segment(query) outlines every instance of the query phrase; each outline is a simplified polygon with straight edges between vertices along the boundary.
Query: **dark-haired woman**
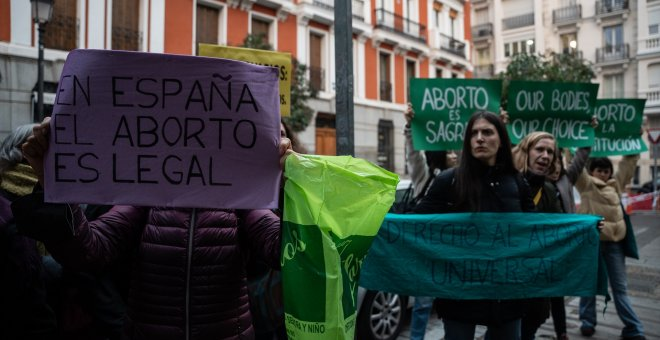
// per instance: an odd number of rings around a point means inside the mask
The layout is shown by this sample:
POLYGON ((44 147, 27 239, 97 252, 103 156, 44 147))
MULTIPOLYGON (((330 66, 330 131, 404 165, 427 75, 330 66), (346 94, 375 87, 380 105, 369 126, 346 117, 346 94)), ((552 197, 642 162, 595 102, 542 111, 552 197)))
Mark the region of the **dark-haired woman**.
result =
MULTIPOLYGON (((593 158, 588 165, 588 173, 585 169, 578 179, 576 185, 581 197, 581 203, 577 213, 593 214, 603 216, 604 224, 600 234, 600 255, 604 259, 617 313, 624 325, 621 335, 623 339, 645 340, 643 328, 640 320, 634 311, 627 295, 627 282, 624 256, 621 241, 625 238, 626 228, 621 203, 621 188, 631 180, 640 155, 631 155, 622 157, 617 173, 613 175, 613 164, 608 158, 593 158)), ((591 336, 595 333, 596 319, 596 304, 595 297, 581 297, 579 311, 581 323, 580 332, 585 336, 591 336)))
MULTIPOLYGON (((473 114, 467 125, 463 145, 463 153, 457 168, 448 170, 437 177, 425 197, 415 208, 415 213, 487 212, 512 212, 535 211, 529 187, 515 168, 511 151, 511 143, 505 127, 499 117, 493 113, 481 111, 473 114)), ((463 300, 441 299, 438 304, 438 314, 443 320, 445 328, 445 340, 473 339, 477 324, 488 326, 490 339, 520 339, 520 328, 525 304, 524 300, 463 300)))

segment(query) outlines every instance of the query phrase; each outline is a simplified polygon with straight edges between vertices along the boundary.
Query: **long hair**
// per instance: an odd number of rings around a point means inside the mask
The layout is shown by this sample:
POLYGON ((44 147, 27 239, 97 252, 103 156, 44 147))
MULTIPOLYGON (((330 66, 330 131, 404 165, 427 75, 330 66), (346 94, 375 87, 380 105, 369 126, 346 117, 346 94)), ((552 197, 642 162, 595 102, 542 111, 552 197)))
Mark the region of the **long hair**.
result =
POLYGON ((551 133, 540 131, 532 132, 526 135, 512 151, 514 162, 516 169, 523 173, 527 172, 529 168, 529 153, 531 149, 533 149, 538 142, 543 139, 549 139, 553 142, 555 151, 551 157, 549 169, 545 175, 549 175, 555 172, 558 163, 556 163, 558 150, 555 137, 551 133))
POLYGON ((23 160, 23 156, 21 146, 33 132, 33 127, 37 124, 26 124, 18 127, 8 136, 5 138, 0 146, 0 174, 2 174, 6 171, 12 168, 23 160))
POLYGON ((284 120, 285 119, 281 119, 281 123, 284 128, 286 136, 291 141, 291 145, 293 150, 294 151, 301 154, 306 154, 307 152, 306 148, 304 146, 300 141, 297 135, 289 126, 284 120))
POLYGON ((484 119, 494 126, 500 139, 500 147, 497 152, 496 159, 496 170, 503 174, 514 174, 516 173, 511 152, 511 142, 505 126, 499 117, 492 112, 484 111, 478 111, 472 115, 466 127, 463 143, 463 151, 457 168, 455 174, 456 181, 457 207, 471 211, 480 211, 481 207, 482 185, 483 175, 488 167, 484 163, 473 156, 471 150, 472 129, 476 121, 480 119, 484 119))

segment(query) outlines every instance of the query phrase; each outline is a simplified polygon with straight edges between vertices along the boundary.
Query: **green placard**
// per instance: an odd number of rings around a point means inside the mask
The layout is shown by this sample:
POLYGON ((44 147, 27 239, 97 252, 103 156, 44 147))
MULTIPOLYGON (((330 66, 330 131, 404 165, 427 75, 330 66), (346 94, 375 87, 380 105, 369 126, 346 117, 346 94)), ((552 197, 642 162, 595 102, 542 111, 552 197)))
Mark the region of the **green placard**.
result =
POLYGON ((431 215, 388 214, 364 261, 359 284, 366 289, 391 292, 411 296, 429 296, 454 299, 515 299, 535 297, 574 296, 593 296, 597 294, 599 237, 597 227, 600 216, 576 214, 496 213, 455 213, 431 215))
POLYGON ((593 145, 594 137, 594 130, 590 124, 593 109, 597 98, 598 84, 582 83, 535 82, 521 81, 512 81, 509 86, 507 110, 510 118, 510 122, 507 127, 512 143, 516 144, 530 132, 539 131, 545 131, 554 135, 560 147, 580 147, 593 145))
POLYGON ((423 79, 415 78, 410 80, 410 99, 415 112, 415 116, 411 123, 413 145, 416 150, 450 150, 461 149, 467 121, 474 112, 484 110, 499 113, 501 89, 501 80, 465 79, 423 79))
POLYGON ((646 99, 603 99, 597 100, 594 112, 598 119, 599 124, 595 132, 595 138, 590 157, 602 157, 616 155, 622 155, 637 154, 648 150, 647 146, 641 135, 641 128, 645 103, 646 99))

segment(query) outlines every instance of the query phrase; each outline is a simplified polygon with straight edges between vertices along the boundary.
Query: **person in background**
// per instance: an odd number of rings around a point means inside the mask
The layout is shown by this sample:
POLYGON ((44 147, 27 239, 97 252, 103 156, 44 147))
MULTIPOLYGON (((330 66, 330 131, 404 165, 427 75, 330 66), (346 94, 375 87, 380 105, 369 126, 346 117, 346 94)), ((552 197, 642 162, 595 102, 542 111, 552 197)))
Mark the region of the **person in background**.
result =
MULTIPOLYGON (((407 164, 410 168, 414 197, 414 201, 419 201, 425 194, 432 183, 434 178, 445 170, 457 165, 458 159, 456 152, 452 151, 433 151, 427 150, 422 152, 414 149, 412 139, 410 123, 414 116, 414 112, 409 102, 407 111, 403 114, 406 120, 404 131, 407 164)), ((412 311, 410 330, 410 340, 423 340, 425 335, 426 329, 433 305, 434 297, 429 297, 417 296, 415 300, 412 311)))
MULTIPOLYGON (((510 140, 504 124, 495 113, 480 111, 473 114, 467 123, 459 165, 442 173, 435 179, 428 192, 412 212, 421 214, 464 212, 526 212, 535 210, 529 187, 514 166, 510 140)), ((437 308, 438 314, 443 320, 446 340, 474 340, 476 325, 487 325, 490 339, 515 340, 520 339, 521 319, 524 313, 525 299, 503 300, 466 300, 438 299, 437 308)))
MULTIPOLYGON (((550 174, 555 172, 557 153, 557 148, 554 136, 546 132, 531 132, 523 138, 513 150, 513 157, 516 168, 523 174, 530 187, 537 212, 548 213, 561 213, 561 207, 556 189, 546 178, 550 174)), ((528 304, 525 315, 522 320, 521 331, 521 340, 533 340, 536 332, 549 316, 550 306, 550 298, 533 298, 528 300, 528 304)))
MULTIPOLYGON (((280 219, 270 210, 196 209, 189 208, 116 206, 94 221, 88 221, 78 205, 44 203, 44 192, 38 189, 14 202, 11 207, 19 227, 37 229, 46 221, 69 230, 70 234, 61 235, 56 239, 44 239, 48 248, 60 262, 72 268, 101 268, 115 261, 123 253, 137 250, 133 264, 124 335, 126 339, 223 339, 254 338, 254 330, 249 308, 246 279, 246 255, 250 254, 264 260, 273 268, 279 268, 280 250, 280 219)), ((50 121, 47 117, 22 147, 24 156, 35 170, 39 183, 43 184, 43 160, 49 145, 50 121)), ((280 164, 283 165, 286 157, 290 152, 290 140, 282 139, 279 144, 280 164)))
MULTIPOLYGON (((575 155, 570 161, 568 167, 563 167, 562 152, 558 152, 555 171, 547 177, 557 190, 563 213, 568 213, 572 214, 576 212, 575 200, 573 190, 575 184, 579 176, 582 172, 587 162, 591 151, 591 147, 583 147, 577 149, 575 155)), ((557 340, 568 340, 566 324, 566 317, 564 301, 564 296, 550 298, 551 312, 554 328, 556 334, 557 340)))
POLYGON ((23 157, 20 147, 32 133, 34 124, 20 126, 4 139, 0 147, 0 314, 0 339, 15 340, 46 339, 55 339, 57 335, 57 322, 55 313, 48 301, 45 272, 43 258, 45 250, 43 246, 39 247, 36 241, 18 233, 14 217, 10 208, 11 202, 30 193, 37 182, 37 175, 23 157))
MULTIPOLYGON (((600 255, 605 263, 616 311, 624 326, 621 335, 624 340, 645 340, 643 325, 634 311, 627 293, 627 281, 625 265, 625 257, 621 243, 626 235, 626 229, 621 202, 621 191, 624 186, 631 181, 639 158, 639 154, 624 156, 619 163, 618 171, 614 174, 611 160, 607 158, 592 158, 588 165, 588 172, 586 168, 580 175, 575 185, 581 196, 581 203, 577 211, 579 213, 591 214, 603 216, 604 220, 604 225, 600 233, 600 255)), ((596 297, 580 297, 579 315, 581 322, 580 333, 588 337, 593 336, 597 324, 596 297)))

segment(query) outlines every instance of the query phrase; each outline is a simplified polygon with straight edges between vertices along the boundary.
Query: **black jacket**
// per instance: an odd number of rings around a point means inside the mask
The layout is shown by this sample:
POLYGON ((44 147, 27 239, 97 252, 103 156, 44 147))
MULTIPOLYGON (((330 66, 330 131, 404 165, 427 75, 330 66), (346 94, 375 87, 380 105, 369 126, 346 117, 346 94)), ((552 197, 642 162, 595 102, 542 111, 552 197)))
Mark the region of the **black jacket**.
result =
MULTIPOLYGON (((484 171, 482 182, 481 212, 512 212, 535 211, 529 186, 524 178, 519 173, 513 174, 505 174, 496 167, 490 167, 484 171)), ((525 311, 527 300, 467 300, 437 299, 436 308, 440 317, 472 324, 495 325, 521 318, 525 311)), ((454 175, 456 170, 452 169, 441 174, 435 179, 425 198, 415 207, 414 212, 422 214, 435 213, 468 212, 456 206, 457 195, 454 175)))

